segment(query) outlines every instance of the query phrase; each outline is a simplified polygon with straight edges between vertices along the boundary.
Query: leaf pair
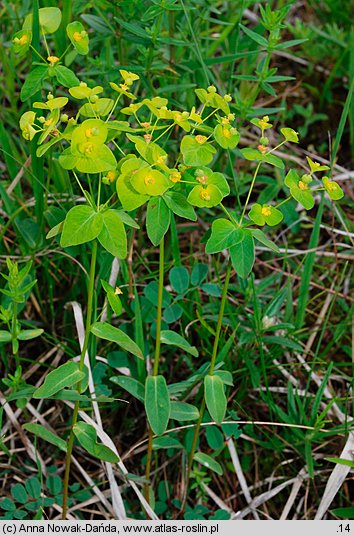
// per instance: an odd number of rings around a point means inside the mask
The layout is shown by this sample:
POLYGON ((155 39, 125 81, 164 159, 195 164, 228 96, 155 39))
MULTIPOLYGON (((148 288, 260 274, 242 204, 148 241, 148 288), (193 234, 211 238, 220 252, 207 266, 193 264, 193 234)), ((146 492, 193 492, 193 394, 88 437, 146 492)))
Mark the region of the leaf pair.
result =
POLYGON ((127 254, 127 241, 125 228, 120 215, 118 211, 111 209, 101 213, 96 211, 89 205, 79 205, 71 208, 66 217, 63 228, 61 239, 61 247, 67 247, 82 244, 94 240, 96 237, 103 247, 114 256, 118 258, 125 258, 127 254))
MULTIPOLYGON (((93 426, 82 421, 79 421, 73 428, 73 433, 82 447, 92 456, 101 460, 112 463, 116 463, 119 461, 119 457, 107 446, 97 442, 97 431, 93 426)), ((27 431, 55 446, 65 453, 67 449, 67 443, 55 434, 40 424, 34 423, 27 423, 22 427, 27 431)))
POLYGON ((247 278, 254 264, 254 243, 252 233, 250 230, 238 227, 228 220, 222 218, 213 222, 211 235, 206 246, 206 253, 216 253, 225 249, 229 249, 230 254, 233 266, 239 276, 243 278, 247 278))

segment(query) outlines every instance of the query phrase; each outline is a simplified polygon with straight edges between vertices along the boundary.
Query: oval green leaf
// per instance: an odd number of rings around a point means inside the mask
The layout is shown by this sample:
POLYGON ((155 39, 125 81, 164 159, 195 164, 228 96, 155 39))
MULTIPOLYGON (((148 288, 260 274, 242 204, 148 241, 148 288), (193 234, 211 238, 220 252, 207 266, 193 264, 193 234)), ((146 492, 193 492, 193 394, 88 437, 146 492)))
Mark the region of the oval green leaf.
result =
POLYGON ((215 376, 207 375, 204 380, 205 397, 207 408, 212 418, 217 424, 221 424, 225 416, 227 404, 227 402, 224 390, 224 386, 223 382, 219 376, 215 376))
POLYGON ((148 376, 145 385, 145 407, 149 423, 155 435, 159 435, 163 434, 167 427, 170 416, 170 400, 166 382, 164 377, 160 375, 155 376, 148 376))
POLYGON ((198 452, 194 455, 194 460, 206 467, 217 473, 217 474, 221 475, 223 474, 223 470, 220 464, 210 456, 204 453, 198 452))
POLYGON ((112 463, 116 463, 119 461, 119 457, 108 447, 104 445, 97 442, 97 432, 95 428, 91 425, 80 421, 73 428, 73 432, 81 446, 90 454, 94 457, 104 461, 112 463))
POLYGON ((196 421, 199 417, 199 410, 194 406, 190 404, 184 402, 174 401, 170 401, 171 409, 170 418, 179 421, 196 421))
POLYGON ((103 225, 103 221, 102 214, 97 212, 91 207, 87 205, 80 205, 72 208, 68 213, 65 220, 61 237, 60 243, 62 247, 67 247, 82 244, 90 241, 96 238, 101 232, 103 225))

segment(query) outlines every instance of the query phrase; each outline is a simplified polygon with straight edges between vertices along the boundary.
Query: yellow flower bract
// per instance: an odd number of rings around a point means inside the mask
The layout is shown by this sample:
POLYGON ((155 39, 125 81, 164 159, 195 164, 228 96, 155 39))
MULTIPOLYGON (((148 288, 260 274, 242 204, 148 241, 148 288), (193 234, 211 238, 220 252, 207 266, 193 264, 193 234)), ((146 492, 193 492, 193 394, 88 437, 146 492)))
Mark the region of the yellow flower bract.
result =
POLYGON ((205 201, 210 201, 211 197, 209 192, 207 188, 203 188, 199 195, 201 199, 205 201))
POLYGON ((144 179, 145 184, 148 186, 148 185, 152 185, 155 184, 156 181, 155 181, 154 177, 150 176, 152 175, 147 175, 144 179))
POLYGON ((47 60, 50 64, 54 64, 58 62, 59 62, 59 58, 56 56, 49 56, 48 55, 47 60))
POLYGON ((269 207, 263 207, 261 210, 262 215, 267 217, 271 215, 271 211, 269 207))
POLYGON ((181 173, 178 171, 173 171, 170 175, 169 177, 172 182, 175 183, 179 182, 181 179, 181 173))
POLYGON ((206 142, 207 138, 206 136, 202 135, 197 135, 196 137, 195 135, 195 140, 196 140, 198 144, 204 144, 206 142))

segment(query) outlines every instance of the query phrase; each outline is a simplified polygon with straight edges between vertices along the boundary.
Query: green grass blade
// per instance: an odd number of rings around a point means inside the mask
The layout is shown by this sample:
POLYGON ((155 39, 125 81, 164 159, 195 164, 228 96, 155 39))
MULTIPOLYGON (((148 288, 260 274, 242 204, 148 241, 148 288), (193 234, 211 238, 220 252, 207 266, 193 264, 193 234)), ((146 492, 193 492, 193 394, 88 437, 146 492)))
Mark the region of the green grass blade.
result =
MULTIPOLYGON (((309 289, 316 256, 316 250, 306 255, 306 259, 304 264, 299 293, 297 310, 296 314, 295 325, 297 329, 302 327, 305 317, 309 294, 309 289)), ((324 197, 322 196, 315 221, 309 244, 308 249, 313 249, 317 247, 319 239, 320 229, 324 205, 324 197)))

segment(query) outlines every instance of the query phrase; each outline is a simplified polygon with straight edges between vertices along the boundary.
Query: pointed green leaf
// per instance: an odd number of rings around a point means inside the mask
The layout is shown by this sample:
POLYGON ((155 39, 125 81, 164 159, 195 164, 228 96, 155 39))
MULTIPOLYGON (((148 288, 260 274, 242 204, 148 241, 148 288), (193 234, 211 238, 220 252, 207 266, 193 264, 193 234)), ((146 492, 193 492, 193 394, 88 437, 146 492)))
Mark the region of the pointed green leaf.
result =
POLYGON ((123 210, 121 209, 116 210, 116 211, 123 223, 128 226, 133 228, 138 229, 140 228, 139 224, 128 214, 123 210))
POLYGON ((234 246, 230 247, 230 254, 233 266, 239 276, 246 279, 251 271, 253 266, 255 257, 254 250, 254 243, 253 239, 252 234, 249 230, 244 230, 244 236, 242 241, 234 246))
POLYGON ((42 425, 35 423, 27 423, 23 425, 23 429, 48 442, 54 445, 64 452, 66 452, 67 448, 67 443, 42 425))
POLYGON ((41 335, 44 331, 43 329, 39 328, 35 329, 31 329, 23 330, 17 335, 18 340, 22 340, 22 341, 26 340, 30 340, 35 338, 41 335))
POLYGON ((172 448, 179 449, 184 449, 184 446, 176 439, 172 437, 167 436, 163 436, 161 437, 155 438, 153 441, 153 450, 164 449, 168 449, 172 448))
POLYGON ((118 385, 140 401, 144 403, 145 393, 145 388, 143 384, 134 378, 127 376, 113 376, 109 380, 118 385))
POLYGON ((196 221, 197 217, 194 209, 184 196, 180 193, 169 190, 163 196, 164 199, 169 209, 177 215, 183 218, 190 219, 188 220, 196 221))
POLYGON ((191 346, 189 342, 185 340, 182 336, 175 332, 170 330, 161 330, 161 343, 169 345, 177 346, 186 352, 189 353, 195 357, 198 357, 199 354, 197 349, 195 346, 191 346))
POLYGON ((123 260, 127 255, 127 239, 124 225, 117 211, 110 209, 102 213, 102 218, 103 224, 101 232, 98 236, 98 240, 105 249, 115 257, 123 260))
POLYGON ((264 154, 259 151, 255 149, 250 148, 246 148, 241 150, 242 155, 246 160, 255 161, 262 161, 270 164, 280 169, 284 169, 284 164, 281 159, 272 154, 264 154))
POLYGON ((0 343, 5 342, 10 342, 12 340, 12 336, 10 332, 5 330, 0 330, 0 343))
POLYGON ((108 301, 113 311, 116 315, 116 316, 120 316, 122 312, 123 308, 121 301, 118 294, 116 294, 115 289, 105 281, 101 280, 102 285, 106 293, 108 301))
POLYGON ((237 228, 233 223, 226 219, 221 218, 214 221, 212 225, 211 235, 206 245, 206 253, 211 254, 219 252, 232 246, 240 242, 243 238, 244 232, 241 228, 237 228))
POLYGON ((194 460, 206 467, 210 469, 220 475, 224 474, 223 473, 223 470, 220 464, 213 458, 205 453, 197 452, 194 456, 194 460))
POLYGON ((33 395, 34 398, 46 398, 55 394, 65 387, 69 387, 81 381, 85 377, 85 373, 81 371, 77 362, 69 361, 51 372, 47 375, 44 382, 40 387, 36 389, 33 395))
POLYGON ((286 167, 285 166, 282 160, 278 157, 272 154, 266 154, 262 156, 264 156, 263 161, 274 166, 280 169, 284 169, 286 167))
POLYGON ((48 77, 48 66, 41 65, 36 67, 27 75, 24 83, 21 89, 20 97, 21 101, 25 101, 31 97, 41 89, 43 80, 48 77))
POLYGON ((102 339, 110 341, 115 343, 125 350, 131 353, 140 359, 144 359, 144 357, 141 350, 133 340, 125 333, 119 329, 111 325, 106 322, 95 322, 91 327, 91 332, 96 336, 102 339))
POLYGON ((315 173, 319 171, 325 171, 330 169, 329 166, 325 165, 322 165, 318 162, 313 161, 310 157, 306 156, 311 172, 311 173, 315 173))
POLYGON ((245 34, 262 47, 267 49, 268 45, 268 42, 266 38, 255 32, 251 30, 247 27, 241 24, 239 24, 245 34))
POLYGON ((116 463, 119 461, 119 457, 107 446, 97 442, 97 431, 93 426, 82 421, 79 421, 73 428, 73 432, 81 446, 90 454, 94 457, 107 462, 112 463, 116 463))
POLYGON ((159 196, 151 198, 148 204, 147 210, 146 221, 146 225, 148 237, 155 246, 159 244, 166 233, 170 225, 170 216, 171 218, 170 210, 167 206, 163 198, 159 196))
POLYGON ((225 385, 233 386, 234 385, 233 378, 231 372, 223 370, 216 370, 214 373, 214 375, 220 377, 220 378, 225 385))
POLYGON ((299 142, 298 133, 294 130, 290 128, 283 128, 279 130, 282 133, 286 140, 292 142, 297 143, 299 142))
POLYGON ((56 77, 59 84, 65 87, 70 88, 80 83, 79 79, 76 76, 72 70, 62 65, 58 65, 53 68, 56 77))
POLYGON ((270 249, 277 253, 281 252, 280 251, 277 245, 266 237, 266 235, 261 230, 257 229, 252 229, 250 230, 254 238, 270 249))

